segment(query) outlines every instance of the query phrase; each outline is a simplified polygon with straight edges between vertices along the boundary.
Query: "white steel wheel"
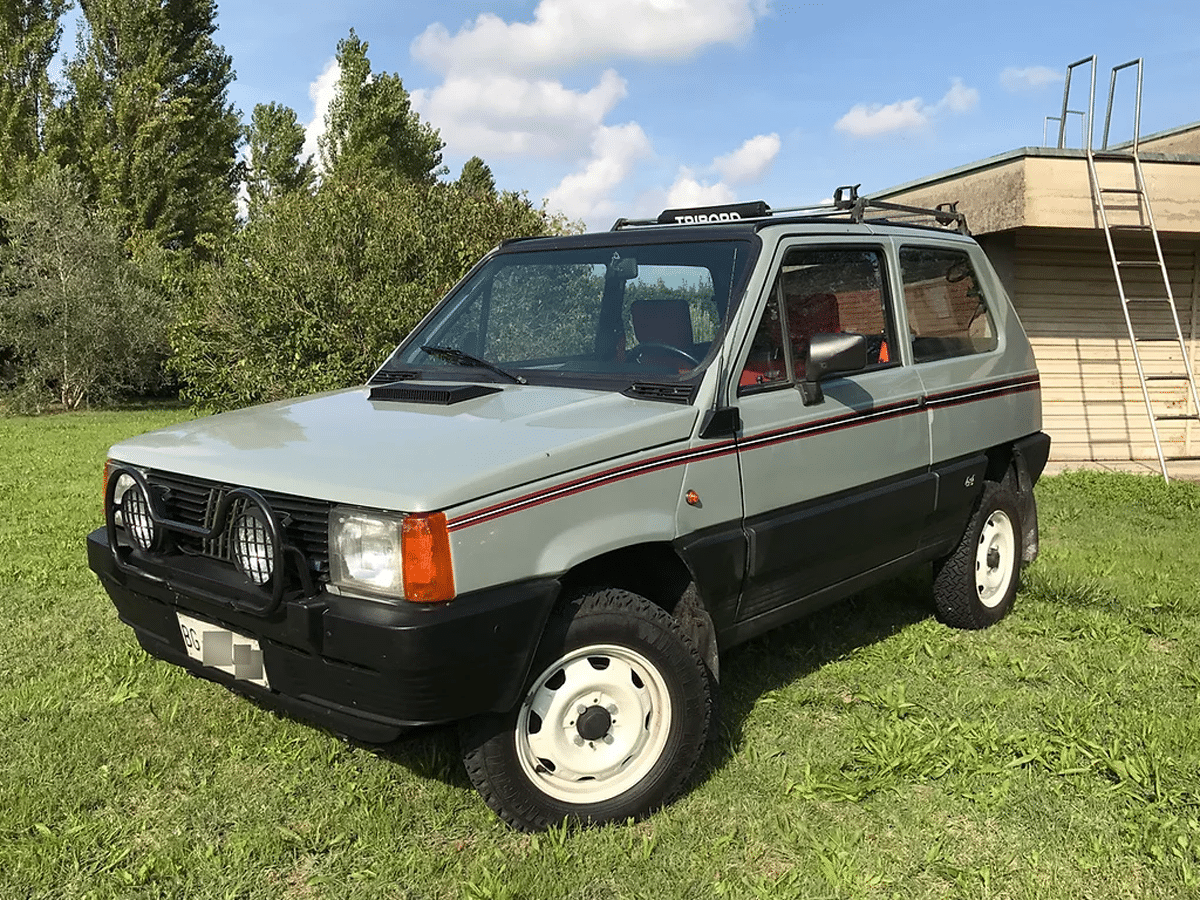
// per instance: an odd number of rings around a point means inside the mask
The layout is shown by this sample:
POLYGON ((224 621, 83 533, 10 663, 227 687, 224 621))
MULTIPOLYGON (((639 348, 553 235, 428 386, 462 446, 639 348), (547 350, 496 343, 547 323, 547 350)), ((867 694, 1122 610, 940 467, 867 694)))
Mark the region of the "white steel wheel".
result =
POLYGON ((1004 601, 1015 574, 1014 558, 1017 552, 1016 529, 1013 521, 1002 508, 993 510, 983 523, 975 557, 975 573, 976 589, 981 603, 988 608, 995 608, 1004 601))
POLYGON ((528 831, 542 830, 568 820, 592 825, 643 817, 673 799, 689 780, 708 738, 715 700, 715 685, 705 662, 680 623, 670 614, 643 597, 621 589, 601 588, 579 593, 554 610, 545 628, 526 691, 509 712, 477 716, 459 726, 464 765, 472 782, 488 805, 511 826, 528 831))
POLYGON ((987 481, 954 551, 934 564, 933 593, 938 616, 945 623, 959 628, 980 629, 996 623, 1008 613, 1015 600, 1021 561, 1021 522, 1018 501, 1008 485, 987 481))
POLYGON ((642 780, 660 759, 670 730, 672 707, 662 674, 644 656, 626 647, 608 644, 582 647, 550 665, 537 678, 521 706, 515 732, 518 758, 525 775, 551 798, 570 803, 594 803, 614 798, 642 780))

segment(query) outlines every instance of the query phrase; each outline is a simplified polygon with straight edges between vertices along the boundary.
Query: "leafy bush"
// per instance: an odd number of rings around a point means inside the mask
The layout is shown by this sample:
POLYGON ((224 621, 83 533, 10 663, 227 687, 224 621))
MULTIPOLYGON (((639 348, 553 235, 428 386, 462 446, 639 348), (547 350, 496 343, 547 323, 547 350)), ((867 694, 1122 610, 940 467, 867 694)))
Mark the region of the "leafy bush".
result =
POLYGON ((186 305, 173 330, 173 368, 185 381, 185 397, 206 408, 228 408, 362 383, 387 354, 482 254, 506 237, 544 233, 551 223, 521 195, 469 191, 453 183, 418 184, 397 179, 336 179, 326 182, 315 195, 298 194, 282 197, 261 212, 231 241, 221 259, 202 276, 194 298, 186 305))
POLYGON ((136 264, 128 257, 114 216, 85 207, 79 184, 63 170, 52 166, 0 207, 6 241, 0 247, 0 377, 7 406, 20 410, 40 409, 56 402, 68 409, 128 392, 144 390, 157 380, 167 351, 166 330, 167 305, 162 287, 152 276, 153 266, 136 264))

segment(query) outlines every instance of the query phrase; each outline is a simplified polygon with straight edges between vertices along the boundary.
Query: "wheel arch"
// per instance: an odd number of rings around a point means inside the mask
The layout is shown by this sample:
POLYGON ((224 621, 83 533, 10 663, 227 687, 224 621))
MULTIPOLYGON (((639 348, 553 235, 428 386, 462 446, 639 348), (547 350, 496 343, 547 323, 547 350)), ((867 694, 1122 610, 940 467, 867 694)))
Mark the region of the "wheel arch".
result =
POLYGON ((992 447, 987 451, 988 463, 985 478, 998 484, 1009 480, 1017 499, 1021 518, 1022 564, 1027 565, 1037 558, 1039 551, 1039 531, 1037 509, 1033 489, 1048 460, 1050 445, 1050 437, 1041 431, 1017 440, 992 447))
POLYGON ((672 545, 665 542, 649 542, 632 545, 603 553, 573 567, 561 579, 560 603, 585 590, 596 587, 611 587, 626 590, 644 597, 676 618, 700 653, 716 680, 719 673, 719 655, 717 635, 712 615, 702 596, 690 569, 672 545))

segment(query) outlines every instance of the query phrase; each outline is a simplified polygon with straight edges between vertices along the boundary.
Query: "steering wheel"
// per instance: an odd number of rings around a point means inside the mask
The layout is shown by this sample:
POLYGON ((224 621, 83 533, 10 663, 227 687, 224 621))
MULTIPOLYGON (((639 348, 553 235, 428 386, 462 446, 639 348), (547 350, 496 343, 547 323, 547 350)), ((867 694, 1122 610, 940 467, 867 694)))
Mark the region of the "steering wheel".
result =
POLYGON ((656 342, 642 342, 629 351, 629 357, 635 363, 640 362, 643 354, 646 350, 661 351, 687 361, 692 367, 699 366, 699 361, 687 351, 672 345, 656 342))

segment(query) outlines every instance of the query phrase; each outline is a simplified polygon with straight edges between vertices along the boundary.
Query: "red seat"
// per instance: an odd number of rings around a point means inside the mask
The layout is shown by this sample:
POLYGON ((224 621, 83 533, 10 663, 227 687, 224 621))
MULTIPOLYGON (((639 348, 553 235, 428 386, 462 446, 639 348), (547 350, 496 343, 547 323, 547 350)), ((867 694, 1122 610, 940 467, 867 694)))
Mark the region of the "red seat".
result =
POLYGON ((839 309, 837 295, 825 292, 801 296, 787 296, 788 323, 792 338, 793 360, 798 380, 805 376, 805 361, 811 337, 816 334, 837 333, 841 330, 839 309))
POLYGON ((739 377, 739 386, 751 386, 776 382, 787 378, 778 307, 773 297, 754 336, 748 358, 739 377))
POLYGON ((748 359, 746 364, 741 373, 739 380, 739 386, 750 386, 765 382, 765 377, 768 370, 768 361, 760 359, 748 359))

